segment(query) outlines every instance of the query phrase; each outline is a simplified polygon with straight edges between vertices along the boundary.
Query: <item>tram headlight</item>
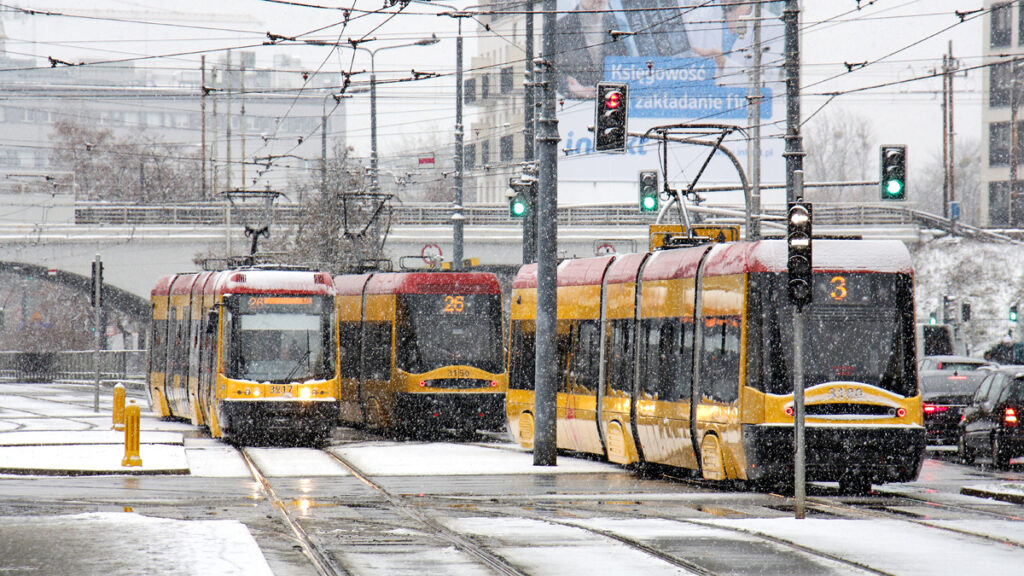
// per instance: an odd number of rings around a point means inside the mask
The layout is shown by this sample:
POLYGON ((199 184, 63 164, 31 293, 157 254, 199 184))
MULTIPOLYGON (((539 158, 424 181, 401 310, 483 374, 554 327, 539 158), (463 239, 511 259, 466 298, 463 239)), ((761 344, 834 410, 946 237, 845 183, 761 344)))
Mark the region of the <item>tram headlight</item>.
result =
POLYGON ((312 391, 310 387, 301 387, 299 391, 299 395, 300 399, 307 400, 312 397, 312 391))
POLYGON ((261 389, 259 388, 254 388, 252 391, 252 395, 255 397, 260 397, 261 395, 261 389))

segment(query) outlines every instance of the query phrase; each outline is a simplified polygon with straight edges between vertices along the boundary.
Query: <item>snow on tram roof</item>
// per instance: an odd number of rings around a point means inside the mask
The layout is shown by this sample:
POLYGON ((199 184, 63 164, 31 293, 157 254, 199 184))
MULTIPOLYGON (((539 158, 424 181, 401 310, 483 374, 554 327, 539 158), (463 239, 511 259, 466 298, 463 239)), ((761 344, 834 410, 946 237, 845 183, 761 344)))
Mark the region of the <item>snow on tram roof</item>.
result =
MULTIPOLYGON (((902 242, 895 240, 862 240, 814 239, 812 243, 812 262, 814 271, 878 272, 883 273, 913 273, 912 263, 909 251, 902 242)), ((749 257, 752 261, 748 264, 752 271, 783 271, 787 269, 788 250, 786 240, 764 240, 751 245, 749 257)))

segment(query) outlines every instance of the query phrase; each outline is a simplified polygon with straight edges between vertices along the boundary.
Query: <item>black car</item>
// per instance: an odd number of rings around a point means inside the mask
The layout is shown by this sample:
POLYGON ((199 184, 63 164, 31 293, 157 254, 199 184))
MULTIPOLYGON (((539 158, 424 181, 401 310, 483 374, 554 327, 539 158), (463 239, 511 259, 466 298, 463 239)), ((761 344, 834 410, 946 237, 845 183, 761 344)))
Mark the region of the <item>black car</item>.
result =
POLYGON ((1003 367, 989 372, 966 408, 958 432, 958 454, 963 463, 973 463, 976 456, 989 456, 994 467, 1005 468, 1011 459, 1024 455, 1024 430, 1018 420, 1024 410, 1024 366, 1003 367))
POLYGON ((967 370, 923 370, 918 373, 923 403, 922 407, 928 442, 932 444, 953 444, 957 441, 959 424, 965 407, 970 404, 971 400, 983 381, 991 372, 987 371, 967 370))

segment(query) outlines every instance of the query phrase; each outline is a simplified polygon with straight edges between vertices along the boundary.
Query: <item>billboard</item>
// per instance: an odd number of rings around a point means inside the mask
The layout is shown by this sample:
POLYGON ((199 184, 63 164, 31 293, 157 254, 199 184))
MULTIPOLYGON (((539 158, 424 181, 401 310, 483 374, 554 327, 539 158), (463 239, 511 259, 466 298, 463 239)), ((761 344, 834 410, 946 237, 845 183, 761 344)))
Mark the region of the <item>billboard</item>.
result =
MULTIPOLYGON (((747 129, 753 31, 752 3, 730 0, 709 3, 705 0, 559 0, 556 43, 557 107, 562 149, 559 159, 559 201, 564 204, 630 202, 635 198, 639 171, 663 168, 657 142, 637 136, 656 126, 702 123, 727 124, 747 129), (629 84, 629 136, 625 154, 595 153, 593 135, 588 128, 594 124, 596 84, 602 81, 629 84)), ((762 182, 784 182, 783 141, 780 136, 785 128, 784 80, 782 74, 783 25, 780 19, 784 1, 764 3, 761 16, 762 60, 761 82, 762 182)), ((685 188, 696 176, 712 148, 682 144, 668 144, 668 181, 673 188, 685 188)), ((736 167, 720 152, 714 156, 697 185, 739 184, 736 167)), ((737 132, 723 142, 747 169, 747 140, 737 132)), ((722 192, 707 197, 713 203, 742 203, 743 194, 722 192)))

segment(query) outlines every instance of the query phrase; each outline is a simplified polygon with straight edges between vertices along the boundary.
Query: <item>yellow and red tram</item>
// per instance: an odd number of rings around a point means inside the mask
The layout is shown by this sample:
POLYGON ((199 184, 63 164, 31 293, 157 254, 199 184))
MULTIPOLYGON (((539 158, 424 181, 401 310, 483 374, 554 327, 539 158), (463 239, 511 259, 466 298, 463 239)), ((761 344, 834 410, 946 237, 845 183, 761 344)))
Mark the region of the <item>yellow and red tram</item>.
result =
POLYGON ((153 305, 148 389, 153 410, 161 416, 187 419, 196 425, 208 426, 212 436, 242 443, 278 442, 316 444, 327 440, 337 420, 339 384, 336 353, 336 331, 334 289, 331 276, 323 272, 265 266, 172 275, 159 278, 150 296, 153 305))
MULTIPOLYGON (((761 485, 783 485, 792 479, 793 448, 792 307, 787 298, 786 243, 779 240, 722 244, 707 244, 654 252, 563 261, 558 268, 558 341, 557 446, 562 449, 598 454, 620 464, 659 464, 692 470, 703 478, 744 480, 761 485)), ((805 311, 806 464, 808 481, 838 481, 846 492, 868 491, 871 483, 908 481, 916 478, 923 460, 925 439, 916 373, 912 268, 907 250, 899 241, 815 240, 813 302, 805 311)), ((523 266, 512 286, 507 417, 514 437, 527 448, 533 443, 536 265, 523 266)))
POLYGON ((501 289, 495 276, 489 273, 411 272, 335 276, 341 367, 341 421, 376 429, 388 428, 407 433, 429 434, 448 429, 469 433, 479 429, 501 429, 505 421, 504 401, 507 384, 503 349, 501 289))

